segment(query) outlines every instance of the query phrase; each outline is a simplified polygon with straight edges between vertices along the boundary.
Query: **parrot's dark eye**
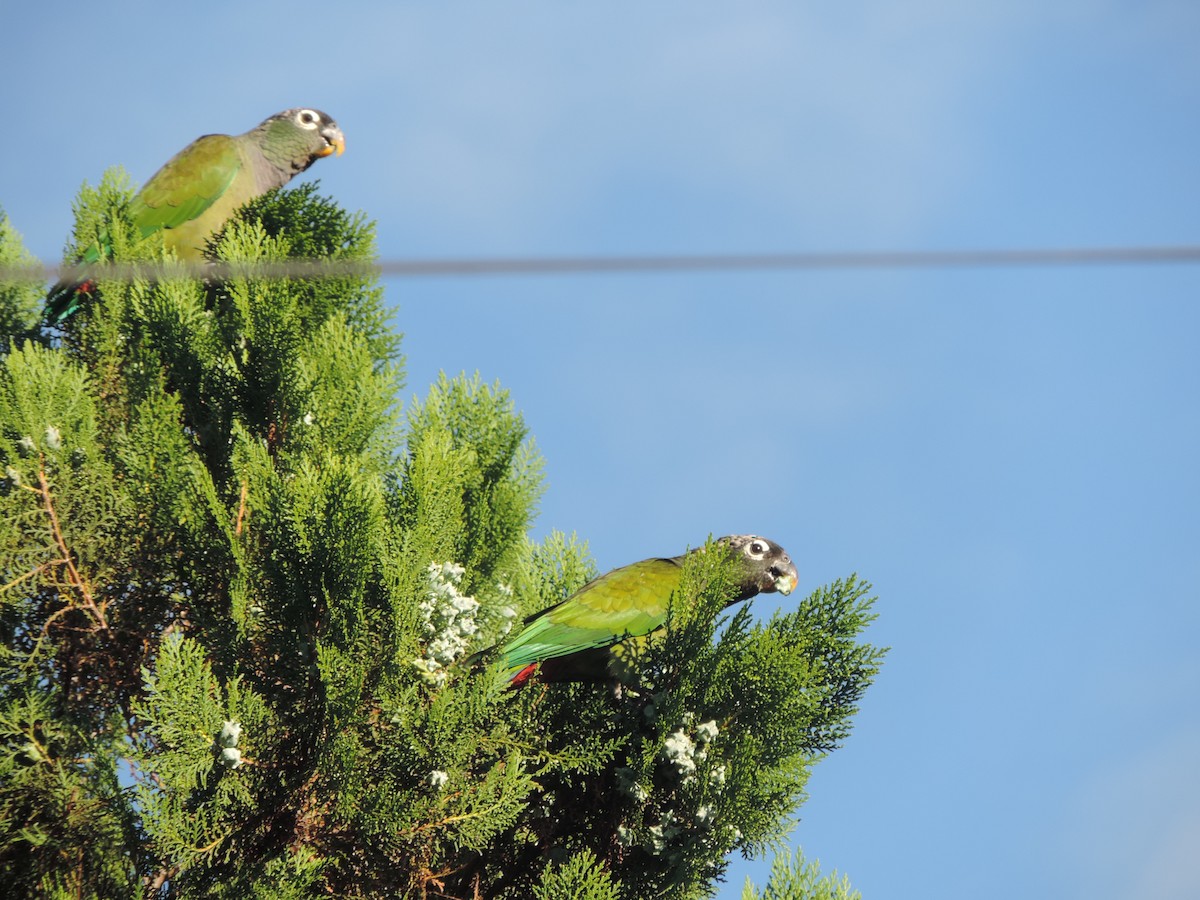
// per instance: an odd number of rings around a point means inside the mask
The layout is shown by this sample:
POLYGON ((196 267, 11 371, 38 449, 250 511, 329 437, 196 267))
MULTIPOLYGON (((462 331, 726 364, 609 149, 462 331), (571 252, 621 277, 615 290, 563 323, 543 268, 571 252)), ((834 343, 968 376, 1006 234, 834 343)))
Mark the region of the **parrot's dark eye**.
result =
POLYGON ((759 559, 765 555, 768 549, 767 545, 762 540, 755 540, 750 542, 747 548, 747 552, 754 558, 759 559))
POLYGON ((297 116, 298 123, 306 127, 313 128, 319 123, 319 117, 314 111, 305 109, 300 111, 297 116))

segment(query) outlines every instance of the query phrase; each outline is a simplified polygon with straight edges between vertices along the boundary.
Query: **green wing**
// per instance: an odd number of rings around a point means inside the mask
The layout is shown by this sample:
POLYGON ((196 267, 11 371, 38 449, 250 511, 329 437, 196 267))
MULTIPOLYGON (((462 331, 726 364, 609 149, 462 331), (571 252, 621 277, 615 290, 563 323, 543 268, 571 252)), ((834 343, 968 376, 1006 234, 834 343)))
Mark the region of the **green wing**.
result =
MULTIPOLYGON (((131 202, 131 218, 143 238, 163 229, 177 229, 193 222, 192 228, 169 232, 168 244, 185 257, 198 254, 207 235, 222 223, 231 210, 223 207, 242 202, 247 198, 231 197, 209 215, 213 222, 197 221, 223 196, 229 193, 229 189, 242 168, 242 160, 234 138, 226 135, 208 135, 198 139, 173 157, 147 182, 131 202)), ((64 280, 55 284, 48 293, 43 320, 49 325, 60 325, 80 308, 94 288, 89 281, 64 280)), ((80 262, 95 263, 111 254, 104 235, 101 245, 90 245, 80 255, 80 262)))
POLYGON ((207 135, 198 139, 174 156, 147 182, 132 202, 131 210, 134 222, 144 237, 162 228, 176 228, 199 217, 225 193, 242 168, 242 161, 234 138, 227 135, 207 135))
POLYGON ((588 649, 609 646, 628 637, 644 635, 664 625, 671 595, 678 586, 681 572, 680 561, 654 557, 612 571, 590 582, 569 598, 531 618, 524 629, 502 649, 501 660, 506 669, 518 670, 530 664, 588 649))

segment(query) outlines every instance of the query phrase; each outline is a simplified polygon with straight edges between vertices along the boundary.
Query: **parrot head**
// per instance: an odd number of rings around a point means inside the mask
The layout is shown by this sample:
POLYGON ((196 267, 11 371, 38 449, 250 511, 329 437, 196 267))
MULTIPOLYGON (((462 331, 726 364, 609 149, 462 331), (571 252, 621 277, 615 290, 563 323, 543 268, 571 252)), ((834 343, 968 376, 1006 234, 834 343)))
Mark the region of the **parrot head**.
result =
POLYGON ((731 553, 741 559, 746 571, 743 587, 746 592, 741 599, 746 599, 760 592, 778 592, 786 595, 792 593, 798 582, 798 572, 786 551, 782 547, 766 538, 756 535, 733 535, 718 539, 717 543, 728 548, 731 553))
POLYGON ((263 122, 255 131, 265 134, 268 147, 275 146, 285 148, 300 172, 317 159, 335 154, 340 156, 344 152, 345 142, 343 133, 332 116, 313 108, 292 108, 276 114, 263 122))
POLYGON ((334 120, 327 114, 315 109, 303 108, 290 111, 297 126, 303 130, 315 132, 320 145, 315 152, 318 157, 325 157, 335 153, 339 156, 344 152, 345 146, 344 136, 340 128, 334 120))

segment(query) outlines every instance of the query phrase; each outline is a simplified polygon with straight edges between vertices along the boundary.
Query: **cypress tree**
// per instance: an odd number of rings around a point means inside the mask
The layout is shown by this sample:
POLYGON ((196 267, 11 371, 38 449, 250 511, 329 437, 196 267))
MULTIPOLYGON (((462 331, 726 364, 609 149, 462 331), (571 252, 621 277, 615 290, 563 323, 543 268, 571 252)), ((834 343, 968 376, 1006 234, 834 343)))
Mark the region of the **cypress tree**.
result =
MULTIPOLYGON (((375 277, 346 269, 327 276, 261 277, 249 264, 315 259, 370 264, 375 254, 372 222, 343 210, 309 184, 254 200, 209 245, 212 259, 229 265, 217 279, 142 268, 131 280, 96 271, 92 301, 53 334, 36 327, 41 287, 27 282, 0 283, 0 803, 0 893, 14 897, 217 897, 687 898, 710 895, 731 853, 760 854, 777 845, 795 817, 811 766, 845 739, 854 709, 883 656, 860 636, 872 617, 869 585, 852 576, 824 587, 763 623, 747 607, 723 609, 733 577, 718 553, 690 556, 664 640, 639 659, 640 681, 617 694, 602 685, 564 684, 505 690, 471 656, 596 575, 584 541, 555 533, 536 543, 528 536, 542 486, 540 458, 508 392, 468 374, 439 378, 422 401, 402 410, 403 362, 375 277)), ((115 263, 162 263, 162 241, 132 238, 129 181, 116 172, 79 194, 74 246, 105 236, 115 263)), ((29 262, 16 233, 0 215, 0 264, 29 262)))

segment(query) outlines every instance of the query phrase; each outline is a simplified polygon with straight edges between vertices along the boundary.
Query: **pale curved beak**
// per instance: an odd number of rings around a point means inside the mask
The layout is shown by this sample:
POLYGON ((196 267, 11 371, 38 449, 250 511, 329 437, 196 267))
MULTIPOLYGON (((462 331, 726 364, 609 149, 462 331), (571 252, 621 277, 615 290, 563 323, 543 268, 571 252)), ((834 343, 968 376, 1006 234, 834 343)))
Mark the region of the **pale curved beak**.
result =
POLYGON ((333 126, 322 131, 322 136, 327 140, 328 144, 318 155, 324 157, 333 154, 341 156, 345 149, 345 141, 344 136, 340 129, 333 126))
POLYGON ((794 590, 798 582, 798 573, 794 566, 790 566, 775 576, 774 585, 776 591, 784 595, 788 595, 794 590))

